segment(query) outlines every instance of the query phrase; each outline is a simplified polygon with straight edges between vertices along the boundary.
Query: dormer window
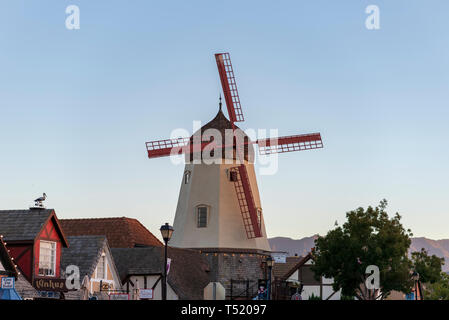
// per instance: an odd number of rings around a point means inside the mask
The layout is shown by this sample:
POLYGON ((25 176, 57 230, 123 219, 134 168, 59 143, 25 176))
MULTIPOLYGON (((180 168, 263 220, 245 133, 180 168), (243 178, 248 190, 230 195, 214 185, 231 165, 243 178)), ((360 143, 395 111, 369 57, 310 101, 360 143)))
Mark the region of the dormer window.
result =
POLYGON ((202 205, 196 207, 197 225, 198 228, 203 228, 207 227, 208 223, 209 207, 204 205, 202 205))
POLYGON ((55 276, 56 264, 56 242, 46 241, 40 240, 39 257, 39 276, 55 276))

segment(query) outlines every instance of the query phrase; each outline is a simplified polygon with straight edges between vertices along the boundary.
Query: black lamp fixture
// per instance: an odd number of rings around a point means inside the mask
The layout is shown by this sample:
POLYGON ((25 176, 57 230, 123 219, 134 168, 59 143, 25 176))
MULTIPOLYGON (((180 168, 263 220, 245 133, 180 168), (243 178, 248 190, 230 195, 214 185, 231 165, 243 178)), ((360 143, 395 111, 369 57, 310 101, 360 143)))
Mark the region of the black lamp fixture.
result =
POLYGON ((274 261, 271 256, 268 256, 266 259, 266 264, 268 268, 268 275, 267 292, 267 300, 271 300, 271 289, 272 285, 271 282, 272 268, 274 264, 274 261))
POLYGON ((163 239, 165 243, 169 243, 168 242, 171 238, 174 230, 172 226, 171 226, 167 223, 164 224, 166 225, 162 225, 160 229, 161 234, 163 239))
POLYGON ((165 249, 165 253, 164 258, 165 256, 163 269, 164 271, 164 277, 162 283, 162 300, 167 300, 167 251, 168 243, 172 236, 174 230, 172 226, 171 226, 167 223, 164 224, 166 225, 162 225, 160 229, 161 234, 165 244, 164 249, 165 249))

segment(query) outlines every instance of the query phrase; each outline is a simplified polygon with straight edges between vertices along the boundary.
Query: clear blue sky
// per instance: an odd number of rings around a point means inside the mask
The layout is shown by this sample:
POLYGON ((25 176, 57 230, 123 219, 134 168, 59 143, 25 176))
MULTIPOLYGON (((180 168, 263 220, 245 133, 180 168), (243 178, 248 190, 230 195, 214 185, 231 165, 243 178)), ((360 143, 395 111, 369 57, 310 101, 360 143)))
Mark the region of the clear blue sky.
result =
POLYGON ((403 223, 418 236, 448 239, 449 149, 449 4, 448 0, 342 1, 132 1, 42 0, 38 1, 2 0, 0 4, 0 205, 2 209, 27 208, 43 191, 48 194, 47 206, 56 208, 59 218, 127 216, 138 218, 156 235, 162 222, 173 222, 183 167, 173 166, 167 158, 150 160, 146 156, 144 141, 168 137, 173 128, 192 128, 192 120, 209 121, 216 113, 220 86, 213 53, 227 51, 231 53, 246 121, 242 128, 278 128, 281 135, 321 131, 325 147, 321 150, 281 155, 278 174, 258 177, 268 235, 298 238, 328 231, 336 220, 343 222, 345 212, 360 206, 375 205, 383 198, 389 199, 391 213, 398 211, 403 215, 403 223), (81 29, 69 31, 65 27, 65 7, 77 4, 81 12, 81 29), (365 28, 365 7, 374 3, 380 7, 380 30, 370 31, 365 28))

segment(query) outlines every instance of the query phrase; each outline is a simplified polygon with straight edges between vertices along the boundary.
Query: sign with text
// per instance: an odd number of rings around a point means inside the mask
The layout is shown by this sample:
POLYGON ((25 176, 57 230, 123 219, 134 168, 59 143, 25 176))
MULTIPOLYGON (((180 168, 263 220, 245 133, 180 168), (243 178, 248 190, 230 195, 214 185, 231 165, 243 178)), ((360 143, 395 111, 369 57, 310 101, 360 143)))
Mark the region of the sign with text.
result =
POLYGON ((66 286, 65 281, 66 283, 66 279, 56 278, 35 278, 33 282, 33 286, 39 291, 48 291, 65 292, 69 291, 66 286))
POLYGON ((113 293, 109 294, 109 300, 129 300, 129 294, 123 293, 113 293))
POLYGON ((13 277, 2 277, 1 280, 1 289, 14 289, 15 285, 15 278, 13 277))
POLYGON ((153 299, 153 289, 140 289, 139 292, 139 298, 142 299, 153 299))

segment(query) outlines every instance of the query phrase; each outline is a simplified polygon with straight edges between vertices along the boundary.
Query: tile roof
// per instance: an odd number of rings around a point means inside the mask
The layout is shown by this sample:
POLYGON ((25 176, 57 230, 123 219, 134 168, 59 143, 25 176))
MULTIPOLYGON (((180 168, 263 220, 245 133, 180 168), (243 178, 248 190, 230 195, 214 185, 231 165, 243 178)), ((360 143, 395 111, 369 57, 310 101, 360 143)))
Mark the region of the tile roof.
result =
POLYGON ((94 235, 106 235, 110 248, 128 248, 144 246, 162 246, 163 244, 147 229, 137 220, 135 219, 124 217, 119 217, 115 218, 103 218, 81 219, 61 219, 60 221, 62 228, 67 236, 94 235))
POLYGON ((34 240, 39 233, 54 210, 52 209, 31 209, 29 210, 0 210, 0 234, 4 235, 4 239, 7 241, 24 240, 34 240))
POLYGON ((86 274, 91 277, 100 258, 103 249, 107 244, 106 236, 70 236, 66 238, 69 242, 69 248, 63 248, 61 258, 61 268, 64 272, 68 265, 75 265, 79 267, 80 271, 80 279, 81 281, 86 274))
MULTIPOLYGON (((198 299, 203 299, 203 291, 205 286, 210 282, 209 277, 209 265, 205 257, 198 252, 194 250, 175 248, 168 247, 168 258, 172 259, 169 274, 167 280, 169 284, 177 294, 179 298, 183 300, 198 299)), ((149 247, 147 248, 135 248, 123 249, 115 248, 111 249, 118 270, 122 281, 131 275, 139 275, 162 274, 163 270, 164 247, 149 247)))
POLYGON ((295 256, 291 257, 287 257, 286 259, 286 263, 274 263, 273 268, 273 274, 274 278, 284 278, 284 277, 298 262, 302 260, 303 257, 299 256, 295 256))

